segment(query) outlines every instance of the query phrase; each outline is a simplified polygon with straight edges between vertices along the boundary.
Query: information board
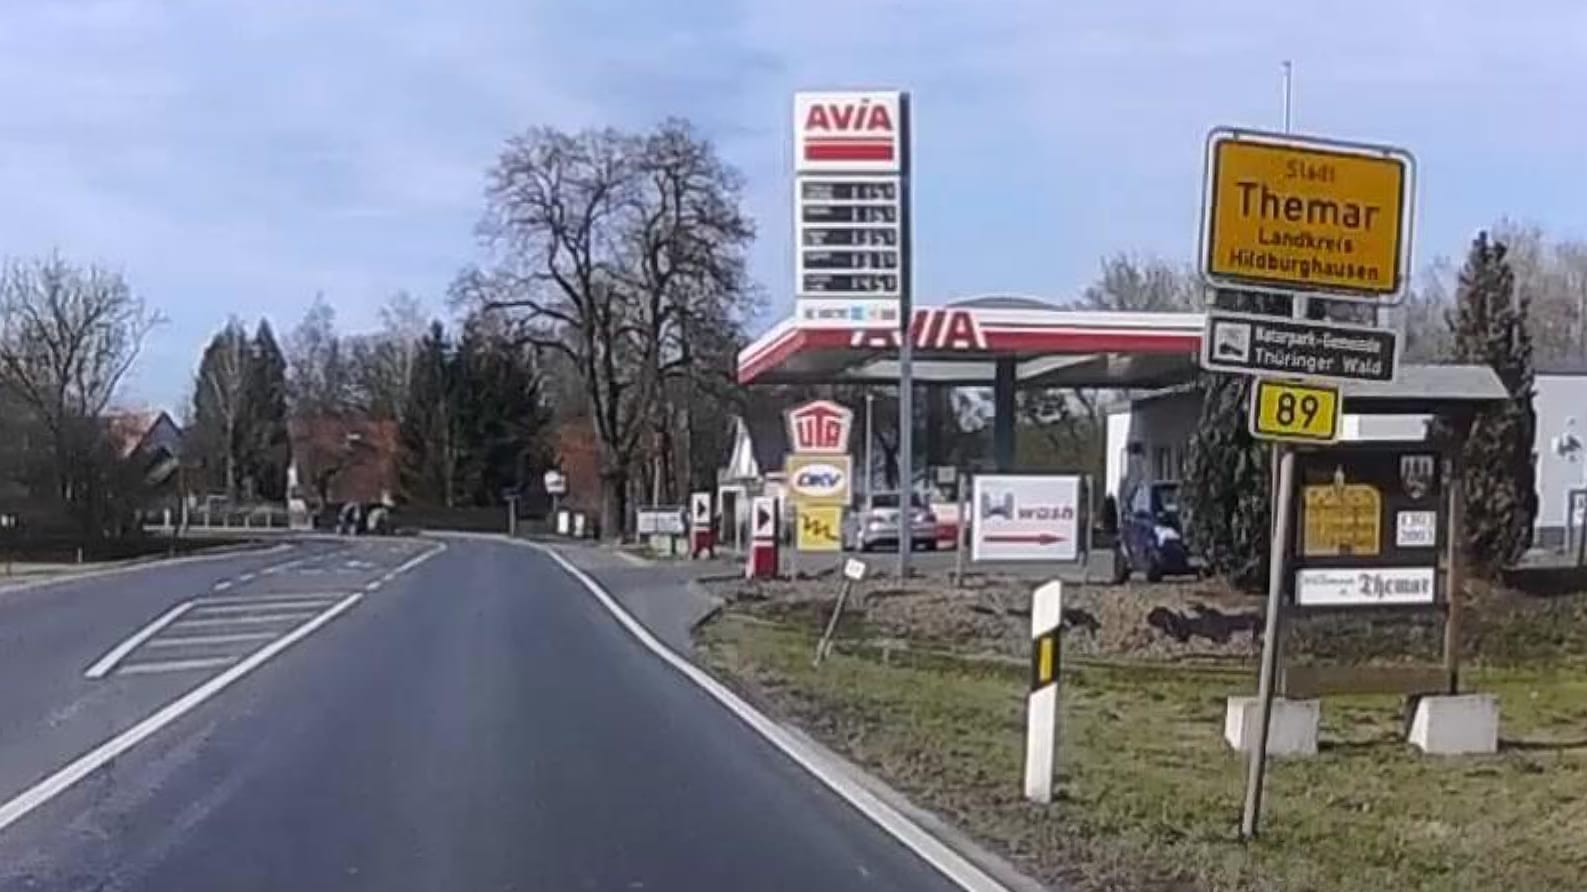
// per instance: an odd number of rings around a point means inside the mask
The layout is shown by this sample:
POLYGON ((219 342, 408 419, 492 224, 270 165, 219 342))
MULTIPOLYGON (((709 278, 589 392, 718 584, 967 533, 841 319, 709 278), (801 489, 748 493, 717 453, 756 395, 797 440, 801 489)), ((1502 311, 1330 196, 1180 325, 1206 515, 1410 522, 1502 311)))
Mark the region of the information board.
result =
POLYGON ((1075 475, 988 474, 974 476, 971 527, 972 561, 1077 561, 1081 553, 1081 480, 1075 475))

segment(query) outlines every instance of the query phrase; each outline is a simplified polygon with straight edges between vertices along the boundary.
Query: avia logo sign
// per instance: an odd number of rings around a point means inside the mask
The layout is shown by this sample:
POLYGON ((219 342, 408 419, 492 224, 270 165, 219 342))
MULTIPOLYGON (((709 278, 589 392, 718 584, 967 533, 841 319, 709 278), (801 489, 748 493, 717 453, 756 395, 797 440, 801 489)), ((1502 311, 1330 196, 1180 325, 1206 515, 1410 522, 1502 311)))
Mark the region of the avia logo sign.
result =
POLYGON ((901 166, 901 93, 896 91, 873 92, 797 93, 795 97, 795 115, 796 171, 829 171, 898 172, 901 166))
POLYGON ((786 418, 791 451, 795 453, 815 453, 842 454, 847 452, 850 432, 853 421, 853 412, 844 406, 830 401, 819 400, 804 404, 788 411, 786 418))
MULTIPOLYGON (((962 308, 919 308, 914 311, 911 321, 911 337, 915 348, 925 350, 941 350, 962 351, 987 349, 986 337, 972 312, 962 308)), ((873 329, 854 331, 850 340, 852 347, 898 348, 900 339, 897 330, 873 329)))

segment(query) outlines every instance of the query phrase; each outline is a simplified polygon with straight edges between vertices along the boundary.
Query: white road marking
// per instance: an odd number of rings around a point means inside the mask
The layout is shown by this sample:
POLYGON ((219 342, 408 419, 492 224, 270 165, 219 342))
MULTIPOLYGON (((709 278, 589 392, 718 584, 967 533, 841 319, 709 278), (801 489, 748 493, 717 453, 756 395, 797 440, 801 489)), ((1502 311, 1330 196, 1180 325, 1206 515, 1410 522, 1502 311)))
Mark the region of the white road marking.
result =
POLYGON ((211 657, 176 660, 130 663, 123 665, 118 671, 118 675, 145 674, 156 674, 170 672, 190 671, 213 668, 235 662, 237 657, 211 657))
POLYGON ((114 737, 55 772, 0 806, 0 832, 109 762, 206 701, 355 605, 364 596, 355 593, 219 674, 178 698, 126 731, 114 737))
POLYGON ((438 547, 432 548, 402 563, 388 572, 387 577, 393 578, 407 572, 427 560, 445 550, 446 546, 440 543, 438 547))
POLYGON ((652 562, 632 553, 619 549, 614 553, 618 558, 632 565, 637 566, 646 567, 651 566, 652 562))
POLYGON ((15 583, 0 587, 0 596, 23 591, 154 568, 165 568, 193 563, 232 560, 242 557, 254 557, 291 550, 293 546, 285 543, 270 548, 256 551, 232 549, 214 553, 204 553, 182 557, 147 560, 137 559, 122 565, 62 574, 43 579, 15 583))
POLYGON ((242 573, 238 578, 239 581, 245 583, 253 581, 256 577, 255 573, 242 573))
POLYGON ((378 589, 382 585, 385 580, 383 578, 378 580, 374 580, 365 584, 363 588, 367 592, 372 592, 378 589))
POLYGON ((322 609, 336 599, 300 599, 290 600, 275 600, 256 603, 236 602, 238 603, 211 604, 201 599, 196 602, 193 613, 195 617, 235 613, 265 613, 308 608, 322 609))
POLYGON ((325 602, 338 600, 347 596, 352 591, 313 591, 309 592, 245 595, 236 595, 221 597, 203 596, 196 600, 199 605, 242 604, 259 602, 266 603, 312 599, 325 602))
POLYGON ((700 668, 674 653, 633 617, 589 575, 550 548, 527 542, 521 544, 545 553, 585 587, 642 645, 708 694, 843 799, 950 880, 969 892, 1008 892, 1007 888, 959 853, 945 845, 800 741, 700 668))
POLYGON ((277 636, 278 632, 265 631, 208 635, 160 637, 148 642, 146 648, 169 648, 189 646, 201 646, 240 643, 272 639, 277 636))
POLYGON ((179 603, 114 647, 85 671, 85 677, 92 679, 102 678, 107 674, 134 649, 179 618, 194 606, 194 602, 190 600, 179 603))
POLYGON ((213 591, 225 591, 231 588, 233 585, 233 581, 225 581, 217 582, 213 587, 213 591))
POLYGON ((250 624, 260 624, 292 622, 309 618, 315 615, 313 611, 255 616, 248 615, 184 620, 172 628, 180 629, 250 624))

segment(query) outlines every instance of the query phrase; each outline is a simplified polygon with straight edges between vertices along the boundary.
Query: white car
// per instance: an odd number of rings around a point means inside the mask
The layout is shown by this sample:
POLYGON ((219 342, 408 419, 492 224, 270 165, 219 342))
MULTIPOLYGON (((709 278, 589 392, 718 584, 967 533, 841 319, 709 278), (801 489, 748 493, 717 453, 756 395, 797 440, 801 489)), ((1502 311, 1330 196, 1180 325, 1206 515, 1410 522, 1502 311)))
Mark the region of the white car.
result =
MULTIPOLYGON (((878 492, 871 497, 871 507, 857 509, 850 514, 850 520, 845 529, 844 543, 847 550, 868 551, 885 547, 897 548, 900 527, 899 494, 895 492, 878 492)), ((937 519, 919 495, 912 498, 911 549, 937 550, 937 519)))

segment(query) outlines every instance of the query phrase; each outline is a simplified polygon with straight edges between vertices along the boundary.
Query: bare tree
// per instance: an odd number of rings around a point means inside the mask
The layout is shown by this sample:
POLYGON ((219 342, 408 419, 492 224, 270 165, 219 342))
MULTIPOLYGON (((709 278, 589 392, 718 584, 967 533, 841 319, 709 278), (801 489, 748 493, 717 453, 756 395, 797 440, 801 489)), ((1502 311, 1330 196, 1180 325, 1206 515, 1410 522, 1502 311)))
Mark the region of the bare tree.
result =
POLYGON ((374 333, 346 338, 344 342, 351 402, 364 413, 377 418, 398 418, 406 404, 409 386, 420 342, 424 338, 427 322, 421 302, 405 291, 391 296, 380 312, 382 328, 374 333))
POLYGON ((744 252, 754 232, 742 210, 740 178, 684 123, 670 120, 648 135, 636 136, 605 129, 571 135, 543 127, 511 140, 491 174, 480 232, 492 255, 489 269, 465 272, 454 285, 454 299, 510 315, 522 340, 563 356, 579 376, 600 449, 603 528, 609 536, 621 532, 627 512, 627 495, 636 457, 647 433, 655 436, 673 416, 663 397, 668 382, 700 369, 696 348, 707 333, 739 329, 756 296, 746 277, 744 252))
POLYGON ((339 415, 349 406, 351 386, 348 363, 343 344, 336 331, 334 310, 321 293, 315 300, 288 338, 287 348, 289 405, 293 415, 300 418, 339 415))
POLYGON ((1153 257, 1120 253, 1102 259, 1099 277, 1084 290, 1080 298, 1067 304, 1071 309, 1101 311, 1162 312, 1190 312, 1200 309, 1202 302, 1201 290, 1192 269, 1153 257))
MULTIPOLYGON (((78 267, 57 255, 39 259, 8 262, 0 272, 0 377, 43 426, 54 449, 50 464, 52 488, 67 508, 91 507, 92 492, 86 491, 95 476, 93 462, 104 434, 101 418, 149 332, 161 320, 130 289, 120 274, 97 266, 78 267)), ((86 526, 93 518, 82 514, 86 526)))

